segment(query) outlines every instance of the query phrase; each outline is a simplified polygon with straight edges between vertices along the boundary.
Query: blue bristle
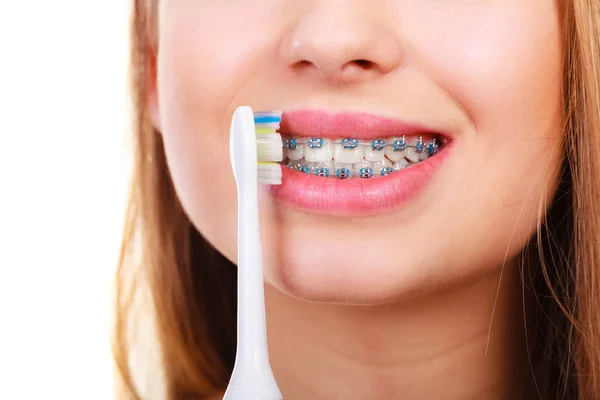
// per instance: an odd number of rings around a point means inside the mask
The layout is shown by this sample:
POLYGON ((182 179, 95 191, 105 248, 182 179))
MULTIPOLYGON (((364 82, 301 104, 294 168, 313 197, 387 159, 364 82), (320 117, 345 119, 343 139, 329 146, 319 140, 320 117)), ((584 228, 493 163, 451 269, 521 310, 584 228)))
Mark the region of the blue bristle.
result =
POLYGON ((255 124, 274 123, 278 123, 281 121, 281 117, 272 115, 266 115, 264 116, 255 116, 254 119, 255 124))

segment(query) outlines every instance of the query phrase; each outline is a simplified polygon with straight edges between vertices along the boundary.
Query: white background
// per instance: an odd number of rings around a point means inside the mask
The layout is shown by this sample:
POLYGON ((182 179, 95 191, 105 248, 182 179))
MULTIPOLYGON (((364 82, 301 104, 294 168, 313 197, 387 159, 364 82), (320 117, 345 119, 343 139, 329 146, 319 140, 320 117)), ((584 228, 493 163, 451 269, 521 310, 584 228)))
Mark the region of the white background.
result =
POLYGON ((38 399, 85 400, 110 399, 112 395, 112 362, 109 345, 110 290, 119 247, 129 167, 125 143, 128 126, 128 105, 126 97, 129 0, 32 0, 0 0, 0 400, 38 399))

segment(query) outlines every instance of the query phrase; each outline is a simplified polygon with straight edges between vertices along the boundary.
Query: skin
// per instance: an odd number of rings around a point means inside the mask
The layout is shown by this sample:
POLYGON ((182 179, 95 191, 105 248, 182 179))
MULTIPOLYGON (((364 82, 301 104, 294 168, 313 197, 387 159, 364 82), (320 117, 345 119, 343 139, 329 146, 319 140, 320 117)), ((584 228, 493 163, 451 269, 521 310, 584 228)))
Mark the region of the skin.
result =
POLYGON ((260 206, 270 351, 274 371, 286 399, 390 399, 402 392, 402 399, 508 399, 515 395, 509 391, 527 363, 523 338, 517 256, 534 233, 541 201, 552 199, 560 163, 561 79, 560 9, 552 0, 414 1, 292 0, 163 0, 159 7, 157 77, 150 101, 154 122, 163 135, 169 166, 180 200, 196 228, 231 261, 237 260, 236 189, 229 161, 228 142, 231 113, 238 105, 250 105, 256 110, 323 109, 329 111, 360 111, 442 127, 454 136, 452 154, 420 195, 388 214, 359 218, 346 218, 305 212, 278 203, 265 191, 260 194, 260 206), (354 60, 369 60, 367 67, 354 60))

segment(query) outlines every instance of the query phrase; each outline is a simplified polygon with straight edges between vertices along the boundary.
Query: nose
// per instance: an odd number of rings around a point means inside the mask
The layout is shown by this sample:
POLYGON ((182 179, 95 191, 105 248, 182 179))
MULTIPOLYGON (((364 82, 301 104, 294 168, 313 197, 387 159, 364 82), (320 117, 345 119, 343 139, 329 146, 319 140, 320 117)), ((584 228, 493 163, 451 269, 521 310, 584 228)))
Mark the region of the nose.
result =
POLYGON ((297 74, 315 76, 329 83, 342 84, 357 83, 385 75, 396 69, 402 64, 403 54, 401 40, 395 32, 383 8, 374 6, 375 0, 316 0, 307 2, 310 6, 305 7, 302 14, 297 20, 287 40, 282 41, 284 59, 297 74))

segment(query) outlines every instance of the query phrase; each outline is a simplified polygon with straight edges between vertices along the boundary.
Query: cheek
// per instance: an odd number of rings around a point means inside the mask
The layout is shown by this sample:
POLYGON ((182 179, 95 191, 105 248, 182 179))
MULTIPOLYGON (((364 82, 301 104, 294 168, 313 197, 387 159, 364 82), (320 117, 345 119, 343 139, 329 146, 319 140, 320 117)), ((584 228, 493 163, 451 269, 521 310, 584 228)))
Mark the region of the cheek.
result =
MULTIPOLYGON (((440 185, 444 204, 437 207, 437 219, 452 227, 452 235, 442 238, 443 244, 439 257, 447 257, 452 247, 461 253, 480 259, 479 268, 496 268, 506 258, 510 261, 529 240, 535 230, 542 200, 550 201, 555 189, 561 160, 561 119, 562 115, 561 82, 562 78, 561 59, 560 26, 554 4, 549 1, 506 1, 498 3, 497 9, 482 7, 481 15, 464 20, 458 15, 447 15, 444 22, 438 20, 439 28, 413 36, 418 66, 451 95, 473 122, 473 133, 460 138, 459 151, 447 171, 451 171, 440 185)), ((462 269, 473 268, 477 265, 466 257, 462 269)))
POLYGON ((227 111, 228 100, 233 94, 236 83, 223 77, 236 77, 235 72, 229 70, 240 66, 227 52, 216 52, 216 46, 207 45, 208 41, 204 39, 206 26, 200 31, 197 18, 192 18, 178 9, 177 3, 171 2, 162 21, 159 47, 157 84, 161 129, 170 172, 179 198, 186 212, 194 224, 213 245, 219 244, 219 250, 228 257, 235 257, 236 245, 236 188, 229 160, 228 145, 228 121, 221 118, 227 111))
MULTIPOLYGON (((562 77, 561 36, 560 16, 554 0, 505 0, 497 1, 465 2, 464 6, 448 7, 445 13, 430 13, 428 24, 412 24, 406 28, 415 33, 410 35, 410 46, 415 55, 414 64, 448 93, 473 121, 473 133, 460 138, 462 153, 456 156, 453 177, 447 178, 460 193, 453 196, 462 221, 470 221, 468 210, 476 210, 487 217, 491 232, 499 234, 521 228, 519 224, 530 225, 537 217, 537 206, 540 196, 552 196, 561 160, 562 77)), ((452 188, 448 187, 446 191, 452 194, 452 188)), ((528 241, 525 234, 521 242, 528 241)))
POLYGON ((163 135, 170 173, 178 196, 185 211, 195 226, 209 242, 230 259, 235 259, 236 249, 236 217, 237 197, 235 181, 230 167, 227 143, 218 140, 218 136, 211 132, 219 132, 220 126, 216 121, 204 123, 202 130, 183 129, 183 120, 180 124, 168 125, 163 135))
POLYGON ((196 227, 210 243, 231 260, 236 259, 237 192, 229 158, 229 127, 234 105, 245 104, 250 97, 259 109, 262 101, 255 94, 264 92, 264 87, 253 87, 252 76, 261 69, 277 47, 269 42, 278 40, 277 36, 264 34, 264 26, 275 27, 269 17, 283 5, 261 1, 249 7, 240 7, 239 2, 216 2, 164 1, 161 6, 157 85, 161 128, 171 175, 182 205, 196 227), (227 27, 222 26, 227 20, 227 27))
POLYGON ((556 5, 550 0, 506 0, 497 2, 483 1, 480 8, 470 2, 468 16, 460 6, 446 11, 440 19, 427 24, 425 29, 419 24, 409 26, 416 33, 411 36, 419 68, 423 70, 452 96, 471 117, 479 135, 502 132, 502 135, 517 139, 526 139, 536 136, 547 136, 547 132, 556 133, 555 123, 561 112, 560 82, 562 78, 561 63, 561 39, 559 16, 556 5))

